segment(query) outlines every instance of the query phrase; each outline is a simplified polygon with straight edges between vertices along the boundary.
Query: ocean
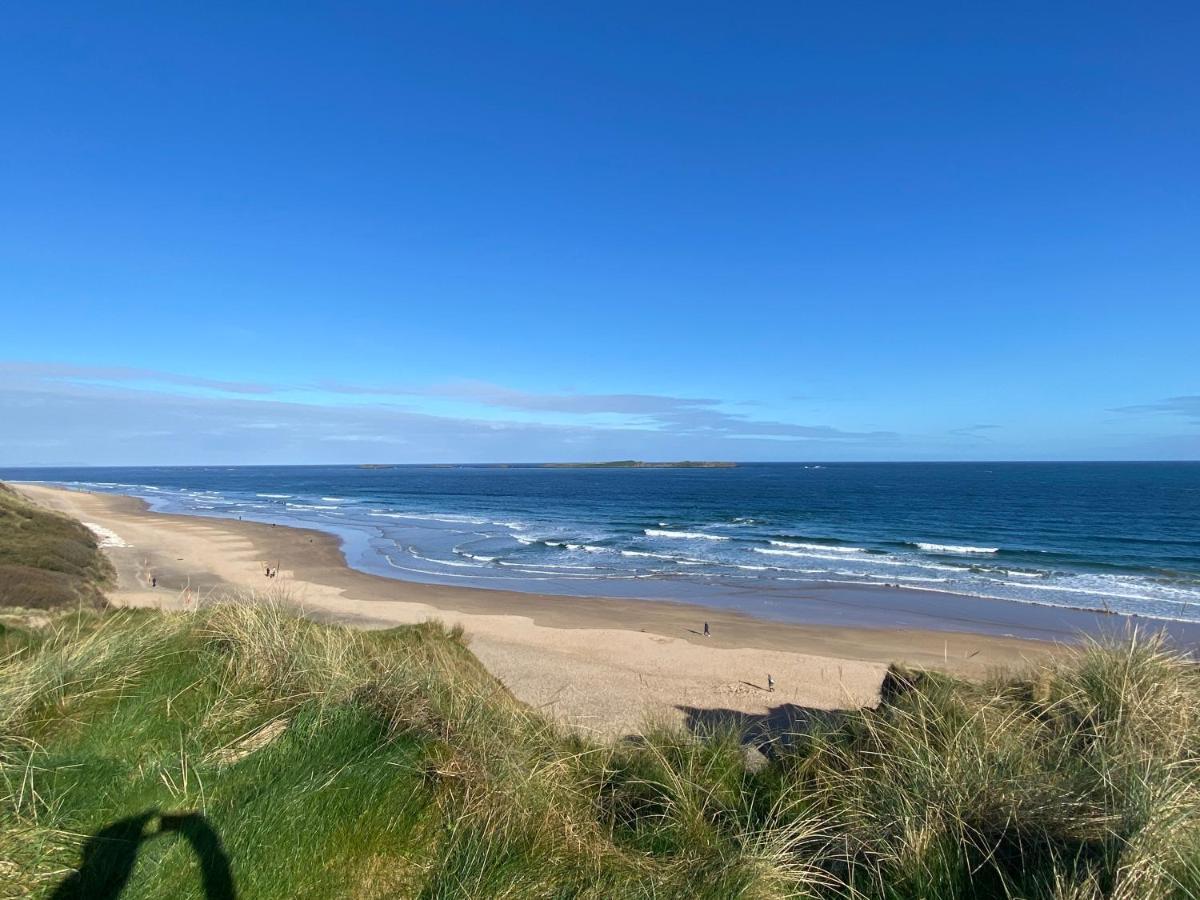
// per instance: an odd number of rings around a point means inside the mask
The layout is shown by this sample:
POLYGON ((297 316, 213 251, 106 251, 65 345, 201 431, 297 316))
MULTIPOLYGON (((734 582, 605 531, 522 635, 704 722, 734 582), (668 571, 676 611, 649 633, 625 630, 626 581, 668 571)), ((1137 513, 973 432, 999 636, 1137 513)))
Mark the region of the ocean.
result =
POLYGON ((0 470, 1 479, 35 481, 140 497, 156 511, 236 518, 314 528, 340 535, 350 565, 378 574, 415 581, 572 595, 682 599, 758 612, 764 597, 778 610, 819 584, 871 585, 1200 622, 1200 463, 830 463, 826 464, 743 464, 730 468, 551 468, 532 466, 356 466, 109 468, 0 470))

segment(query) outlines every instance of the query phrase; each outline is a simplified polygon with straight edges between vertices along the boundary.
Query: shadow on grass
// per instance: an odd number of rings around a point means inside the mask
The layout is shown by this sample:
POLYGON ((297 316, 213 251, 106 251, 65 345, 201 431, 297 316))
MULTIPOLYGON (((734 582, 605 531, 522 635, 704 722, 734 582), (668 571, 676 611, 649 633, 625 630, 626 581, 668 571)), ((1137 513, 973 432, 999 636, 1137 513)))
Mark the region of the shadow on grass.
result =
POLYGON ((765 714, 753 714, 726 708, 702 708, 687 706, 676 706, 685 715, 685 727, 694 735, 703 736, 730 728, 737 730, 743 745, 754 747, 769 755, 772 748, 778 744, 787 744, 792 736, 806 731, 816 726, 836 723, 844 716, 845 712, 815 709, 794 704, 781 704, 769 708, 765 714))
POLYGON ((128 883, 143 844, 153 838, 168 834, 179 834, 186 839, 199 859, 205 900, 235 900, 236 894, 228 858, 216 832, 200 813, 161 814, 155 809, 107 825, 87 840, 82 851, 82 860, 78 869, 62 881, 51 896, 51 900, 110 900, 120 895, 128 883), (158 824, 157 830, 149 829, 156 819, 158 824))

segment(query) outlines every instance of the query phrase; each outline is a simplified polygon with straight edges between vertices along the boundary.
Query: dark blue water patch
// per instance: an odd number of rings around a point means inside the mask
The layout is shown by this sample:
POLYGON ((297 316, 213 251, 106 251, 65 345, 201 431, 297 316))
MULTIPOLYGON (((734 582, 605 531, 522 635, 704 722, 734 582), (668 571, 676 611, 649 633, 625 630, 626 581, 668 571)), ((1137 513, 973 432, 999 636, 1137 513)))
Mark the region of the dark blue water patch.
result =
POLYGON ((813 584, 889 585, 1061 607, 1081 607, 1200 621, 1200 463, 752 464, 720 469, 572 469, 521 467, 233 467, 5 470, 4 479, 46 481, 143 497, 157 510, 307 525, 342 535, 353 565, 399 578, 554 593, 656 596, 669 584, 698 602, 738 596, 784 605, 813 584))

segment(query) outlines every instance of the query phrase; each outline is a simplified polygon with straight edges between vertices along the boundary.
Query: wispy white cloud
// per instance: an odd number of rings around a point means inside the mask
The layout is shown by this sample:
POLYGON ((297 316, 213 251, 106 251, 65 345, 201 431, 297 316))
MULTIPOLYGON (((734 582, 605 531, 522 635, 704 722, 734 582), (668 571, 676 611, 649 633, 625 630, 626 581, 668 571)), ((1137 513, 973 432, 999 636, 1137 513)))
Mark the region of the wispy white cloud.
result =
POLYGON ((625 416, 638 425, 680 435, 704 435, 730 437, 752 437, 817 441, 876 441, 897 439, 896 433, 884 431, 861 432, 839 429, 832 426, 791 423, 754 417, 721 409, 727 405, 746 406, 752 403, 727 403, 719 399, 635 393, 534 393, 478 381, 457 381, 421 387, 364 387, 342 384, 321 386, 330 391, 346 394, 444 398, 495 409, 524 412, 544 412, 582 416, 604 414, 625 416))
POLYGON ((0 377, 21 377, 43 381, 119 383, 144 383, 199 388, 224 393, 248 395, 266 395, 284 390, 281 386, 250 382, 228 381, 132 367, 88 366, 58 363, 22 362, 0 362, 0 377))
POLYGON ((436 397, 468 402, 490 407, 519 411, 536 411, 581 414, 611 413, 637 415, 648 415, 680 409, 717 406, 723 402, 717 399, 679 397, 651 394, 536 393, 517 390, 487 382, 471 380, 457 380, 445 383, 423 386, 369 386, 340 383, 318 383, 318 388, 334 393, 364 396, 436 397))
POLYGON ((425 388, 391 388, 315 385, 308 389, 266 384, 249 384, 145 370, 23 363, 0 365, 0 464, 52 463, 53 457, 28 458, 39 448, 60 447, 74 460, 87 453, 93 463, 272 462, 342 462, 349 447, 358 459, 392 459, 401 451, 409 461, 485 461, 646 457, 765 458, 823 456, 838 449, 894 443, 897 437, 889 432, 856 432, 828 426, 759 419, 722 409, 717 399, 645 394, 531 393, 480 382, 457 382, 425 388), (358 394, 358 400, 403 395, 421 407, 421 398, 454 400, 467 410, 460 415, 381 402, 336 402, 329 393, 358 394), (514 419, 495 418, 495 411, 521 413, 514 419), (538 413, 546 413, 553 421, 537 421, 538 413))
POLYGON ((1114 412, 1133 414, 1163 414, 1180 416, 1200 423, 1200 395, 1185 395, 1168 398, 1158 402, 1117 407, 1110 411, 1114 412))

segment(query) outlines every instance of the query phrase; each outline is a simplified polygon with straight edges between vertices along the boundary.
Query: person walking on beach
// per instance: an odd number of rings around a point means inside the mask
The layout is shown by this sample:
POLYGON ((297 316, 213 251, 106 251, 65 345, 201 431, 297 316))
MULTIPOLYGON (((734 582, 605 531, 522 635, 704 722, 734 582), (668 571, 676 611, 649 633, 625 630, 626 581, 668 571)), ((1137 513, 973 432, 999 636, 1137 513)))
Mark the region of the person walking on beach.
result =
POLYGON ((157 584, 157 579, 155 575, 152 575, 150 580, 152 588, 156 588, 157 584))
POLYGON ((767 681, 767 688, 768 692, 774 692, 774 688, 775 684, 773 677, 768 672, 767 681))
POLYGON ((711 637, 709 624, 706 620, 703 627, 703 636, 707 637, 711 637))

